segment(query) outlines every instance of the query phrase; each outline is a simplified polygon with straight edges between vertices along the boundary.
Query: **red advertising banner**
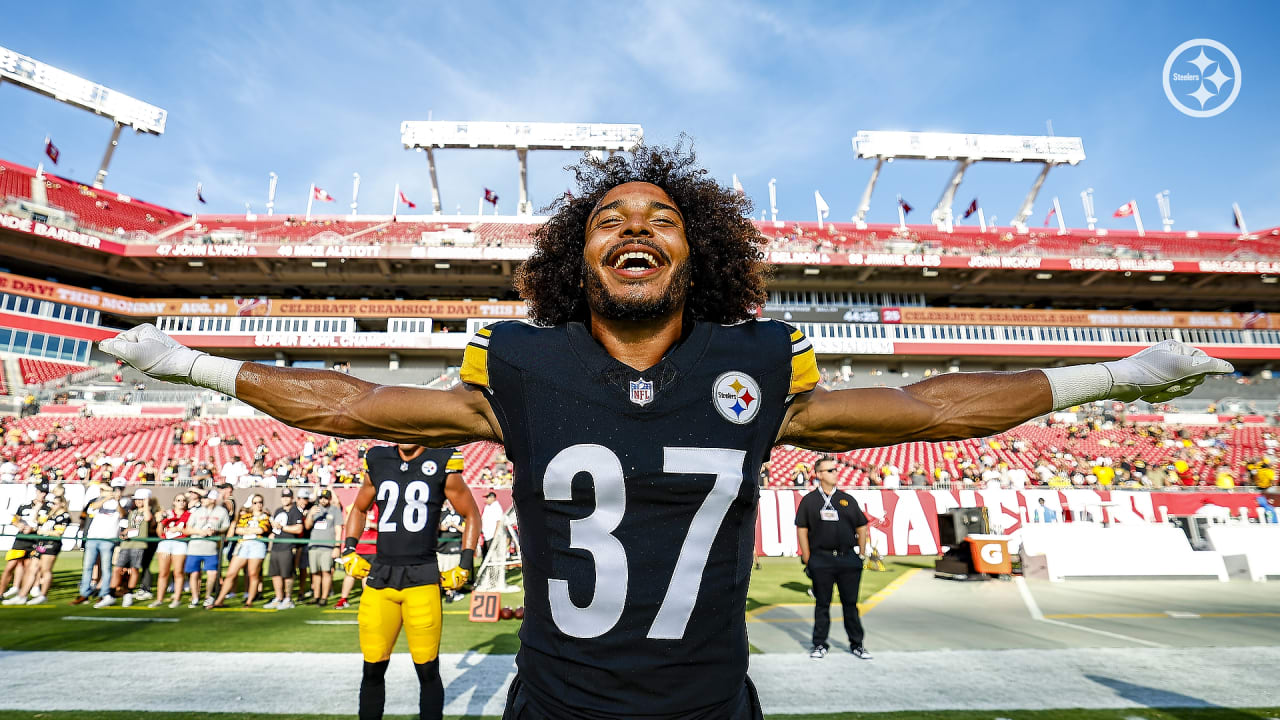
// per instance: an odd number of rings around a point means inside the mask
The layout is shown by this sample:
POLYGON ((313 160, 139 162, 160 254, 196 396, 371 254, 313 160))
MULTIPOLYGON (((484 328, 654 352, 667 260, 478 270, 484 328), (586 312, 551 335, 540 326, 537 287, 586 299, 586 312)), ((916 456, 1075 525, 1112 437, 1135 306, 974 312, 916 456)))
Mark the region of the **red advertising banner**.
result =
MULTIPOLYGON (((993 534, 1009 536, 1013 552, 1019 546, 1018 536, 1024 522, 1034 521, 1039 499, 1044 498, 1046 506, 1054 510, 1059 520, 1087 517, 1117 523, 1162 522, 1167 515, 1194 515, 1207 501, 1228 509, 1233 516, 1254 516, 1258 508, 1255 494, 1135 491, 1071 489, 1062 491, 1046 488, 1031 490, 850 490, 870 522, 871 544, 884 555, 933 555, 940 552, 937 515, 953 508, 986 506, 993 534)), ((758 512, 757 553, 775 556, 798 554, 795 524, 796 509, 805 490, 762 490, 758 512)))

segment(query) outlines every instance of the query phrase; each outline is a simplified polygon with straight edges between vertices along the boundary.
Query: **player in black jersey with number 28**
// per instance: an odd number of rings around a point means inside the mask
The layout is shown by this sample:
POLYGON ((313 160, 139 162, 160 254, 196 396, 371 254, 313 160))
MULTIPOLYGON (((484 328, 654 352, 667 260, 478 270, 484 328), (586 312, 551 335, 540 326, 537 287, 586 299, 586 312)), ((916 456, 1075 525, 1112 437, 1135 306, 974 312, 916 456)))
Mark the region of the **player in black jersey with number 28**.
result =
POLYGON ((513 486, 524 558, 526 615, 505 717, 515 720, 589 720, 636 716, 652 720, 751 720, 763 714, 750 682, 744 609, 750 572, 759 468, 775 443, 828 451, 991 435, 1056 409, 1103 398, 1161 401, 1187 393, 1209 373, 1230 371, 1231 365, 1180 343, 1165 342, 1117 362, 1011 373, 951 373, 901 388, 820 389, 813 347, 802 333, 782 323, 753 320, 766 299, 761 235, 750 221, 750 201, 708 178, 689 152, 642 146, 628 157, 585 158, 574 168, 580 188, 555 203, 553 216, 533 231, 536 249, 515 278, 535 326, 504 322, 477 334, 465 352, 461 385, 449 391, 379 386, 336 372, 271 367, 210 356, 184 347, 148 325, 103 342, 103 349, 158 378, 215 388, 306 431, 441 446, 481 440, 503 442, 516 470, 513 486))
POLYGON ((385 697, 384 677, 396 639, 403 626, 420 684, 420 717, 424 720, 442 717, 443 691, 438 659, 442 620, 440 588, 457 589, 470 578, 480 526, 480 513, 461 475, 465 465, 461 454, 451 449, 435 450, 409 445, 371 447, 366 456, 367 476, 356 497, 345 525, 345 539, 340 564, 356 578, 368 575, 358 614, 359 635, 364 664, 359 700, 359 719, 374 720, 382 717, 385 697), (437 562, 436 545, 441 508, 446 498, 467 521, 460 566, 440 574, 437 562), (371 566, 355 552, 359 537, 364 528, 368 511, 375 502, 378 508, 376 556, 371 566))

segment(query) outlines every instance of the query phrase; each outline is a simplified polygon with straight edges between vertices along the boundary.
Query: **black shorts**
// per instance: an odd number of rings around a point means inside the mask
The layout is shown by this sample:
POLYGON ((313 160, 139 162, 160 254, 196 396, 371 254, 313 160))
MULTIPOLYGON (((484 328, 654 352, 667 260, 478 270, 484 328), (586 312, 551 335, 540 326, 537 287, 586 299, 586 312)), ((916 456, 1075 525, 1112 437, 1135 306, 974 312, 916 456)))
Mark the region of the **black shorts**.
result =
MULTIPOLYGON (((512 679, 502 720, 604 720, 604 716, 593 713, 584 714, 557 703, 552 699, 534 691, 522 682, 519 673, 512 679)), ((727 703, 711 707, 706 707, 677 715, 666 716, 660 720, 763 720, 763 714, 756 689, 750 679, 746 676, 742 692, 727 703)), ((657 716, 644 714, 642 708, 636 708, 635 716, 651 720, 659 720, 657 716)), ((626 717, 612 715, 608 717, 626 717)))
POLYGON ((269 552, 268 571, 268 577, 290 577, 295 573, 294 554, 291 550, 283 551, 274 551, 269 552))

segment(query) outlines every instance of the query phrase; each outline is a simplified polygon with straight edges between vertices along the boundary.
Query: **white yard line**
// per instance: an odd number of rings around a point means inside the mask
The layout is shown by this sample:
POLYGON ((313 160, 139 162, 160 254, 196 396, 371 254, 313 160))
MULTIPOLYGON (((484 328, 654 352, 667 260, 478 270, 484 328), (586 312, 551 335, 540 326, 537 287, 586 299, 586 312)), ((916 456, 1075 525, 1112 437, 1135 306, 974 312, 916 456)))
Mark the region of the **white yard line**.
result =
POLYGON ((67 621, 113 622, 139 622, 176 623, 181 620, 178 618, 157 618, 135 617, 95 616, 64 616, 60 619, 67 621))
MULTIPOLYGON (((878 652, 870 663, 839 652, 817 662, 804 653, 752 655, 750 672, 767 714, 861 711, 997 710, 1219 705, 1229 707, 1275 706, 1280 700, 1270 676, 1255 669, 1280 666, 1280 647, 1130 648, 1105 648, 878 652), (924 679, 907 692, 884 692, 885 688, 898 687, 905 676, 924 679), (1012 675, 1034 679, 1034 692, 1023 683, 1003 681, 1012 675), (804 683, 795 678, 821 676, 839 681, 804 683)), ((237 711, 249 706, 262 714, 355 714, 361 659, 358 654, 294 653, 0 652, 0 708, 26 710, 237 711), (232 682, 188 684, 180 695, 145 672, 115 673, 110 692, 103 692, 101 681, 103 667, 141 668, 188 667, 232 682), (280 687, 305 687, 323 677, 324 693, 281 693, 280 687), (58 677, 59 693, 47 693, 49 677, 58 677)), ((447 715, 500 715, 514 667, 514 656, 467 653, 441 655, 447 715)), ((387 713, 415 714, 418 682, 407 655, 395 656, 387 673, 387 713)))
POLYGON ((1156 648, 1168 647, 1163 644, 1127 635, 1085 626, 1045 617, 1027 586, 1025 579, 1018 575, 1014 580, 1020 595, 1033 620, 1064 627, 1079 631, 1087 632, 1156 648))

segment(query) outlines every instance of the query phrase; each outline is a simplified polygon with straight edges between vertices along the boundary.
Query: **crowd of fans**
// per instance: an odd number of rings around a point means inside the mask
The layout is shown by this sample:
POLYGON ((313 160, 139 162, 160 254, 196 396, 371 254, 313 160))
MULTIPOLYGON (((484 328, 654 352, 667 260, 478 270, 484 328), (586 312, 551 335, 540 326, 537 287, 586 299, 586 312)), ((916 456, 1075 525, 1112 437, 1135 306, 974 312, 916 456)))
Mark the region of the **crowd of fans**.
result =
MULTIPOLYGON (((117 477, 105 482, 91 481, 82 512, 69 511, 65 484, 36 482, 34 497, 14 512, 4 533, 18 535, 7 557, 0 583, 4 605, 45 604, 52 589, 53 565, 66 543, 84 550, 81 576, 72 605, 91 604, 95 609, 150 600, 149 607, 222 608, 232 601, 251 607, 270 590, 270 598, 261 608, 284 611, 305 602, 327 607, 334 593, 335 560, 339 555, 346 516, 334 493, 329 489, 283 488, 278 507, 268 508, 262 493, 248 494, 241 506, 230 483, 220 478, 207 488, 193 486, 174 495, 168 508, 162 508, 150 487, 129 484, 117 477), (78 532, 68 535, 71 526, 78 525, 78 532)), ((466 521, 445 502, 440 524, 441 551, 458 549, 466 521)), ((376 538, 376 512, 369 515, 359 551, 371 555, 376 538)), ((334 608, 343 609, 353 602, 354 578, 344 577, 334 608)), ((495 528, 486 527, 490 540, 495 528)))

